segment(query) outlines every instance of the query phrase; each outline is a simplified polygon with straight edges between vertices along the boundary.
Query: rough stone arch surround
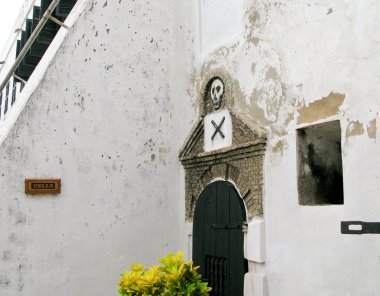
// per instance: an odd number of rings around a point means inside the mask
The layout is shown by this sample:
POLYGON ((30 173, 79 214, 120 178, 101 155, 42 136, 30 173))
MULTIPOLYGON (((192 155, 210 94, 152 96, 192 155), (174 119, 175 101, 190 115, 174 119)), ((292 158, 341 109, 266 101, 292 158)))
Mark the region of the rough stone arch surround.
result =
POLYGON ((230 74, 223 69, 215 69, 203 80, 201 89, 199 93, 200 111, 200 115, 197 123, 191 132, 180 153, 179 157, 185 169, 185 187, 186 221, 192 222, 197 199, 202 191, 212 180, 217 178, 234 183, 244 202, 247 209, 247 217, 250 221, 253 217, 259 217, 263 215, 263 168, 266 145, 266 130, 258 124, 252 119, 234 109, 234 90, 233 80, 230 74), (213 107, 211 101, 210 86, 214 78, 219 78, 223 81, 225 90, 221 108, 228 109, 231 115, 233 128, 233 138, 231 146, 208 152, 204 151, 204 126, 203 119, 205 115, 213 112, 213 107))
POLYGON ((234 183, 246 206, 248 219, 250 220, 254 217, 263 216, 263 205, 262 201, 263 193, 263 171, 262 171, 265 149, 263 145, 257 145, 255 151, 246 151, 236 155, 227 156, 223 159, 211 160, 210 162, 194 164, 185 167, 186 171, 185 177, 186 195, 185 199, 186 207, 186 219, 189 223, 193 220, 193 216, 197 200, 200 194, 203 190, 212 180, 217 178, 234 183))

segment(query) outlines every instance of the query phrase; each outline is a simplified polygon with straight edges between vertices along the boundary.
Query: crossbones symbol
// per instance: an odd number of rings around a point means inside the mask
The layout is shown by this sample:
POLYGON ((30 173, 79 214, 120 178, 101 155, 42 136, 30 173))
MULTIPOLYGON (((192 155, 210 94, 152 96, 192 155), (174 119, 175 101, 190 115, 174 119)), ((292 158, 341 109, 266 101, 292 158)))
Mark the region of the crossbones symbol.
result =
POLYGON ((221 128, 225 120, 225 116, 224 115, 221 121, 218 126, 214 121, 215 120, 211 120, 211 122, 215 128, 215 130, 211 138, 211 140, 215 140, 214 139, 218 132, 224 140, 225 136, 221 130, 221 128))

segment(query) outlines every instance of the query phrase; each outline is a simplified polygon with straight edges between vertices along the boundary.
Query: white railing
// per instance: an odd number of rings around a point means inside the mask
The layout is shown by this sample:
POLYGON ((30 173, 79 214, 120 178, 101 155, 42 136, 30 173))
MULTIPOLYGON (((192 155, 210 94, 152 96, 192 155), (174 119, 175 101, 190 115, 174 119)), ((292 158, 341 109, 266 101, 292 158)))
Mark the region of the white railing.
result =
MULTIPOLYGON (((3 78, 11 74, 9 80, 15 79, 11 77, 14 72, 10 71, 17 63, 15 59, 16 55, 16 47, 8 46, 7 51, 7 58, 10 62, 7 61, 2 70, 0 68, 0 84, 5 86, 2 92, 3 96, 2 105, 2 117, 0 120, 0 147, 13 127, 26 105, 29 99, 40 83, 43 79, 46 71, 51 64, 57 51, 66 37, 69 30, 61 28, 55 36, 42 58, 39 62, 22 91, 20 83, 16 83, 15 96, 14 104, 12 104, 11 89, 9 82, 8 103, 8 109, 6 114, 4 117, 4 109, 6 90, 7 81, 3 78)), ((65 28, 69 28, 73 26, 90 0, 77 0, 75 5, 65 20, 64 24, 65 28)), ((25 8, 29 13, 25 13, 23 17, 19 18, 24 22, 19 21, 14 28, 18 29, 17 25, 21 23, 23 29, 25 20, 29 15, 30 10, 25 8)), ((17 34, 9 44, 17 44, 18 35, 17 34)), ((38 0, 34 2, 30 0, 30 3, 40 4, 38 0)), ((22 56, 22 52, 20 52, 18 56, 22 56)), ((30 4, 32 8, 34 4, 30 4)), ((27 47, 28 42, 24 47, 27 47)))
MULTIPOLYGON (((90 0, 77 0, 69 15, 65 19, 64 24, 59 24, 65 27, 58 31, 42 58, 39 62, 23 89, 21 83, 16 83, 15 96, 12 103, 12 96, 14 76, 14 71, 23 57, 27 50, 33 41, 33 35, 29 38, 23 49, 19 54, 19 58, 15 59, 16 55, 16 46, 19 35, 15 34, 8 43, 8 46, 4 52, 6 52, 6 63, 0 66, 0 80, 2 97, 0 127, 0 145, 1 145, 13 127, 29 99, 44 77, 45 73, 52 61, 57 51, 66 37, 69 28, 73 26, 83 10, 90 0), (6 98, 7 84, 9 89, 8 93, 7 112, 4 116, 4 109, 6 98), (7 77, 9 79, 3 79, 7 77)), ((24 9, 24 13, 20 13, 20 17, 15 26, 15 30, 19 28, 25 28, 25 22, 32 10, 34 4, 39 5, 40 0, 33 1, 27 0, 29 7, 24 9)), ((43 21, 41 19, 34 31, 38 32, 38 28, 43 21)), ((44 18, 49 18, 49 15, 44 15, 44 18)), ((52 3, 57 1, 53 0, 52 3)))
POLYGON ((21 9, 13 27, 12 33, 8 38, 7 42, 1 52, 0 59, 2 61, 4 61, 9 54, 9 52, 16 42, 16 41, 19 37, 19 29, 23 27, 25 23, 26 20, 31 13, 32 9, 34 5, 40 5, 40 0, 25 0, 25 1, 21 9))
POLYGON ((26 18, 31 17, 34 5, 40 5, 40 0, 26 0, 23 5, 20 11, 17 19, 13 27, 12 33, 9 37, 7 42, 1 53, 0 60, 2 62, 0 66, 0 84, 5 84, 0 90, 0 124, 5 118, 8 112, 12 107, 17 98, 20 94, 23 87, 23 83, 17 82, 16 83, 14 75, 8 78, 7 75, 12 68, 16 60, 16 46, 17 42, 20 38, 22 30, 25 29, 26 18))

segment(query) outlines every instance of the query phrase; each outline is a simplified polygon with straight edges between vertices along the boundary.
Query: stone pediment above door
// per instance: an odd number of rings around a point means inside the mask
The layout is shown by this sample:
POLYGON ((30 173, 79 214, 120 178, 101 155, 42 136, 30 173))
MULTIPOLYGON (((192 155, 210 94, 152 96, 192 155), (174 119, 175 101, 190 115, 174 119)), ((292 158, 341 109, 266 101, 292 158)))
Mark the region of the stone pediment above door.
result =
MULTIPOLYGON (((231 130, 226 132, 222 132, 225 139, 230 132, 231 136, 231 142, 227 145, 223 147, 214 149, 206 149, 208 148, 206 136, 211 139, 216 130, 214 141, 222 137, 220 133, 216 131, 224 116, 220 116, 219 121, 215 120, 217 128, 205 120, 209 119, 206 116, 199 119, 197 123, 194 127, 180 152, 180 160, 185 163, 190 160, 196 157, 205 157, 217 154, 223 154, 235 150, 243 149, 250 146, 254 146, 266 143, 266 132, 264 128, 262 128, 253 121, 236 112, 227 107, 220 112, 230 116, 231 122, 231 130), (211 133, 207 133, 208 127, 211 131, 211 133)), ((221 127, 222 129, 225 124, 227 124, 225 119, 221 127)))
POLYGON ((223 153, 241 148, 266 142, 266 130, 260 126, 252 119, 241 112, 234 110, 234 100, 233 85, 231 77, 224 70, 219 69, 212 72, 210 76, 203 82, 199 98, 200 112, 200 118, 190 133, 179 155, 181 161, 186 162, 186 160, 198 157, 223 153))
POLYGON ((266 130, 245 114, 234 109, 234 98, 232 81, 231 77, 222 70, 213 72, 203 84, 199 95, 200 115, 198 120, 189 135, 180 152, 179 157, 185 169, 185 186, 186 220, 192 222, 195 205, 201 192, 209 183, 220 179, 232 182, 236 187, 246 206, 248 219, 263 215, 262 201, 263 191, 263 164, 266 145, 266 130))

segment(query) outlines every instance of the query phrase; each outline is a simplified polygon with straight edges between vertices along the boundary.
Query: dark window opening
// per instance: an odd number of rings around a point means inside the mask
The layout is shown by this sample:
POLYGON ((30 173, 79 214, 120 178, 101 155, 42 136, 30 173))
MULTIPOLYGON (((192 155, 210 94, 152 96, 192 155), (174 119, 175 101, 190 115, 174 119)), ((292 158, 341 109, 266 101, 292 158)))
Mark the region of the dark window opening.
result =
POLYGON ((333 122, 324 123, 306 127, 297 130, 297 145, 298 167, 298 183, 299 205, 317 205, 340 204, 344 204, 342 159, 341 150, 341 130, 339 121, 331 121, 333 122))

